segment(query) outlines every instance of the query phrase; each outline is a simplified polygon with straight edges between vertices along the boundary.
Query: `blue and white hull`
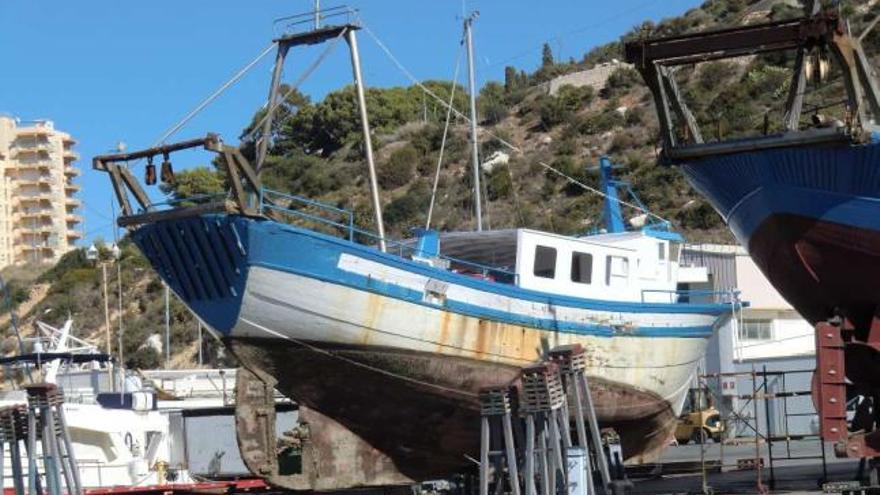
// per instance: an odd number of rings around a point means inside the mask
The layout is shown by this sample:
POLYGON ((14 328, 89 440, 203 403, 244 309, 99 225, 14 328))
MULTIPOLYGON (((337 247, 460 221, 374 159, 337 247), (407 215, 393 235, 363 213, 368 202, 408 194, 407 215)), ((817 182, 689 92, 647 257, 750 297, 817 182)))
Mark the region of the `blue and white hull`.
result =
POLYGON ((601 423, 618 427, 627 457, 647 455, 667 444, 707 340, 730 310, 724 305, 608 302, 553 295, 457 274, 330 236, 267 220, 218 215, 147 224, 133 232, 133 237, 159 273, 195 312, 222 336, 237 356, 266 370, 279 381, 278 388, 293 399, 339 422, 391 459, 399 471, 413 479, 427 479, 455 472, 468 465, 463 453, 476 456, 479 448, 477 393, 482 387, 512 383, 522 367, 536 363, 545 351, 558 345, 581 343, 588 355, 588 371, 601 423))

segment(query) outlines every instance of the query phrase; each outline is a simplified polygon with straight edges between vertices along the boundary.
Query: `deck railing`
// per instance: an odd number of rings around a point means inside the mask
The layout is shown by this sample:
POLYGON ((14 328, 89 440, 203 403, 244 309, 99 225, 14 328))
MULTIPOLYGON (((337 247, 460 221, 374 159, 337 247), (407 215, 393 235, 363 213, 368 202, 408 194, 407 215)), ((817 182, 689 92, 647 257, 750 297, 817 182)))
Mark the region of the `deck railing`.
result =
MULTIPOLYGON (((261 213, 275 220, 300 226, 304 223, 319 227, 320 232, 331 234, 360 244, 371 245, 379 244, 380 236, 375 232, 355 226, 355 217, 352 211, 315 200, 270 189, 262 188, 259 199, 259 209, 261 213)), ((505 268, 490 266, 439 254, 438 258, 449 263, 453 268, 497 281, 511 283, 517 283, 517 276, 515 272, 505 268)), ((403 257, 411 257, 418 254, 418 248, 415 240, 398 240, 385 237, 387 252, 403 257)))
MULTIPOLYGON (((740 298, 740 290, 734 290, 689 289, 677 290, 647 289, 641 290, 641 302, 646 302, 646 296, 659 294, 664 300, 660 302, 675 303, 690 303, 697 304, 702 303, 740 305, 745 304, 740 298)), ((653 297, 650 299, 659 299, 659 297, 653 297)))

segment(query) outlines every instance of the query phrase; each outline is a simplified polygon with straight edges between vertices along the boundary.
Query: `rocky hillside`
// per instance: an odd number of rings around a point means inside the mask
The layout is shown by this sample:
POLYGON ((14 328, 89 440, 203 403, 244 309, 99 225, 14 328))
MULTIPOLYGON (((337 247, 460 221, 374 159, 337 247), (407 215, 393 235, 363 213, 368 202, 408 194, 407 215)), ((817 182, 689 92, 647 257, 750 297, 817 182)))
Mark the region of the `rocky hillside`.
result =
MULTIPOLYGON (((597 174, 590 170, 605 153, 623 167, 619 172, 650 208, 693 241, 732 242, 732 238, 715 211, 692 190, 676 169, 657 165, 657 123, 651 98, 637 73, 620 62, 623 40, 645 35, 667 35, 796 16, 802 11, 793 0, 709 0, 698 8, 659 23, 645 23, 622 36, 621 41, 589 49, 580 60, 558 61, 546 45, 540 66, 532 72, 508 66, 503 81, 487 83, 479 92, 480 149, 484 167, 484 227, 497 228, 524 226, 566 234, 583 233, 600 227, 602 198, 546 169, 541 162, 588 186, 598 186, 597 174)), ((297 91, 288 91, 272 132, 273 143, 263 176, 267 186, 354 210, 359 226, 373 228, 353 87, 344 87, 315 102, 297 91)), ((424 225, 443 139, 446 112, 442 104, 425 97, 421 87, 371 88, 367 94, 387 230, 395 237, 407 236, 410 228, 424 225)), ((679 70, 677 79, 705 133, 727 136, 760 132, 766 115, 776 122, 787 91, 792 60, 782 57, 746 57, 679 70)), ((21 329, 30 334, 35 317, 60 325, 68 314, 75 317, 78 335, 101 344, 105 331, 100 267, 85 260, 83 252, 73 252, 44 274, 27 268, 8 271, 10 301, 22 318, 21 329)), ((124 241, 121 262, 123 306, 120 316, 114 264, 110 268, 109 293, 113 342, 122 316, 126 362, 132 367, 154 367, 163 361, 154 336, 164 333, 164 288, 135 247, 124 241)), ((439 173, 433 227, 446 231, 474 228, 468 125, 462 118, 452 118, 439 173)), ((197 325, 185 308, 174 299, 172 306, 172 345, 178 365, 194 362, 197 325)), ((223 190, 225 178, 213 169, 204 167, 178 173, 176 184, 165 192, 180 197, 223 190)), ((833 72, 827 84, 809 88, 806 105, 832 114, 843 89, 833 72)), ((876 0, 842 3, 857 30, 880 12, 876 0)), ((445 101, 454 87, 448 81, 429 81, 424 86, 445 101)), ((8 354, 17 348, 6 318, 1 351, 8 354)), ((208 338, 205 353, 214 365, 223 359, 216 342, 208 338)), ((865 42, 872 57, 880 50, 880 35, 876 31, 865 42)), ((456 87, 454 107, 467 109, 465 89, 456 87)), ((245 153, 253 156, 253 141, 245 141, 245 153)), ((263 117, 258 111, 243 135, 263 117)), ((627 218, 640 212, 626 210, 627 218)))

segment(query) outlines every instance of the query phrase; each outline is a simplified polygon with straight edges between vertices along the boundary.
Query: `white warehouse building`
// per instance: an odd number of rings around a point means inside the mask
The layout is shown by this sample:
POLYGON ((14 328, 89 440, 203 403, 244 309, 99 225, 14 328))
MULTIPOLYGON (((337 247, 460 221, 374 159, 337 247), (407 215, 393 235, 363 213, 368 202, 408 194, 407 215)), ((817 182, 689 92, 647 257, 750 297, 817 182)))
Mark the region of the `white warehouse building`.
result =
MULTIPOLYGON (((790 397, 766 401, 759 401, 758 429, 763 435, 769 423, 772 437, 810 435, 816 433, 817 421, 811 397, 802 393, 809 391, 812 374, 815 364, 815 347, 813 326, 797 313, 772 286, 742 247, 733 245, 702 244, 685 246, 680 263, 692 271, 691 282, 683 288, 719 291, 738 290, 744 304, 736 316, 710 340, 702 368, 704 375, 722 375, 709 377, 705 382, 714 392, 716 406, 724 416, 733 417, 739 415, 754 425, 754 407, 746 396, 753 395, 755 387, 762 388, 765 376, 752 377, 750 372, 768 370, 767 387, 771 393, 797 392, 790 397), (765 416, 769 412, 769 422, 765 416)), ((739 424, 728 433, 746 436, 753 435, 749 426, 739 424)))

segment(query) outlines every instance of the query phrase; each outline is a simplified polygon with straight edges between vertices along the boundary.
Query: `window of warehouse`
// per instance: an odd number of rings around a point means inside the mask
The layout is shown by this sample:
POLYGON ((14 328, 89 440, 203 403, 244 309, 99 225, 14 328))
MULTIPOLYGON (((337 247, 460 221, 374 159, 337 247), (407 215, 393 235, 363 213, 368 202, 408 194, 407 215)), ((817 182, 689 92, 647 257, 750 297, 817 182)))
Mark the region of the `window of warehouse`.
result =
POLYGON ((744 320, 741 325, 739 331, 739 336, 740 340, 772 340, 772 320, 744 320))

